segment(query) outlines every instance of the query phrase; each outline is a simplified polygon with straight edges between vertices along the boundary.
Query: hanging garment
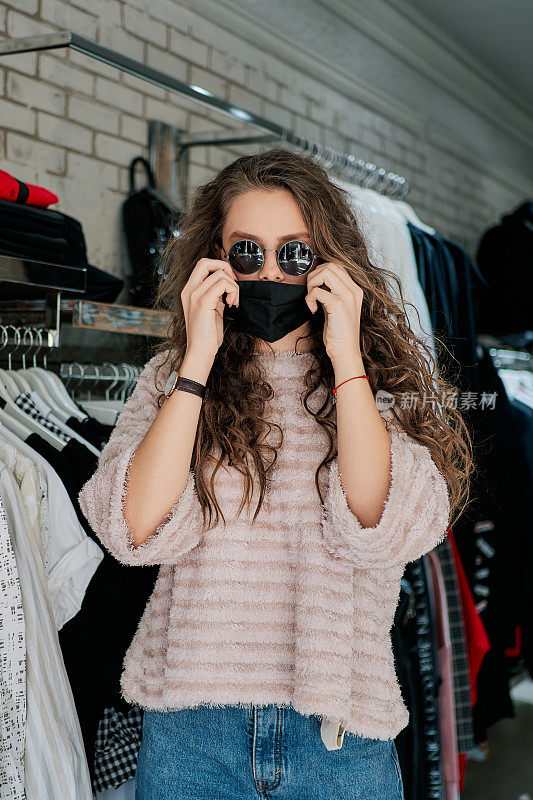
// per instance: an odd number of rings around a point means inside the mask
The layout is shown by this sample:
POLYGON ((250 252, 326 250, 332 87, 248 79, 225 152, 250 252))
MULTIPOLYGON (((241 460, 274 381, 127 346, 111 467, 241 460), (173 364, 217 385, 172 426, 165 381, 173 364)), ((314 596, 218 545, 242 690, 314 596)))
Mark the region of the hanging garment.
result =
MULTIPOLYGON (((127 567, 105 549, 103 560, 87 587, 79 613, 63 627, 59 634, 61 647, 73 693, 79 718, 93 786, 96 787, 96 744, 99 726, 109 706, 126 715, 132 708, 122 697, 120 683, 124 655, 134 635, 158 576, 158 566, 127 567)), ((96 541, 96 536, 79 506, 78 495, 83 484, 94 474, 97 463, 95 457, 79 448, 75 452, 70 442, 56 458, 57 468, 87 534, 96 541)), ((139 733, 138 729, 131 729, 132 738, 139 733)), ((49 448, 41 443, 43 451, 49 448)))
POLYGON ((457 748, 459 753, 466 753, 475 746, 473 727, 472 706, 472 699, 470 689, 470 672, 468 660, 467 646, 462 604, 458 578, 452 548, 448 534, 447 538, 434 549, 439 560, 445 587, 450 635, 454 697, 454 705, 456 728, 457 748))
POLYGON ((56 421, 52 421, 41 414, 33 401, 29 392, 19 394, 14 400, 15 404, 26 414, 30 416, 42 425, 51 431, 65 443, 69 441, 71 437, 66 433, 61 425, 56 421))
POLYGON ((54 581, 50 588, 60 588, 51 596, 64 659, 75 700, 91 775, 94 768, 94 749, 98 726, 106 706, 113 703, 127 713, 129 707, 120 696, 119 681, 124 653, 134 633, 153 588, 157 575, 157 567, 128 568, 100 549, 78 503, 78 493, 82 485, 95 471, 96 459, 79 441, 71 440, 60 452, 34 432, 22 444, 11 432, 0 429, 34 459, 40 453, 39 464, 48 471, 48 482, 59 483, 55 491, 50 493, 52 500, 52 518, 63 521, 59 529, 65 538, 70 515, 65 513, 70 498, 70 513, 75 513, 82 526, 84 541, 59 563, 53 576, 61 577, 61 567, 71 565, 71 577, 64 571, 64 581, 54 581), (98 560, 94 560, 91 549, 98 553, 98 560), (103 618, 107 621, 103 632, 101 626, 103 618), (105 559, 105 567, 99 563, 105 559))
POLYGON ((409 712, 409 724, 395 737, 395 743, 401 768, 405 800, 418 800, 424 797, 425 777, 425 763, 422 697, 420 691, 420 677, 418 663, 417 628, 414 604, 416 599, 412 586, 405 573, 402 578, 400 596, 395 615, 395 620, 391 632, 395 657, 395 668, 401 688, 402 696, 409 712))
MULTIPOLYGON (((419 281, 414 251, 408 228, 403 219, 391 215, 389 206, 385 212, 378 193, 363 189, 335 178, 335 183, 349 193, 350 203, 359 225, 367 247, 370 261, 378 267, 390 270, 396 274, 401 282, 403 295, 406 301, 414 306, 407 305, 405 310, 410 326, 414 333, 422 339, 434 355, 434 346, 432 328, 427 302, 419 281)), ((391 281, 390 286, 393 296, 399 301, 399 297, 395 283, 391 281)))
POLYGON ((450 354, 445 353, 443 357, 449 362, 452 382, 456 383, 462 391, 479 391, 479 381, 477 372, 476 329, 473 296, 478 285, 484 283, 483 277, 466 252, 456 244, 437 234, 431 235, 408 223, 416 258, 419 279, 428 303, 432 326, 435 335, 442 339, 450 354))
MULTIPOLYGON (((63 297, 74 297, 109 303, 115 302, 124 284, 123 280, 88 263, 85 238, 80 221, 56 210, 40 208, 11 202, 0 198, 0 240, 4 237, 6 231, 11 234, 18 233, 16 241, 10 240, 0 241, 0 254, 11 255, 25 259, 24 269, 29 280, 34 274, 39 277, 42 270, 41 261, 74 267, 80 267, 86 269, 86 287, 83 293, 66 289, 61 292, 63 297)), ((10 298, 17 299, 14 284, 10 287, 10 298)))
POLYGON ((25 786, 26 800, 92 800, 89 773, 77 716, 57 637, 52 608, 48 598, 40 544, 20 487, 5 463, 0 460, 0 498, 6 513, 19 573, 26 631, 27 712, 25 735, 25 786))
POLYGON ((443 776, 444 795, 446 800, 459 800, 459 790, 458 753, 457 746, 453 680, 451 654, 451 641, 448 620, 448 612, 445 587, 438 557, 435 552, 429 552, 427 557, 431 570, 435 602, 438 657, 439 685, 438 689, 439 701, 438 709, 439 721, 439 731, 441 747, 443 776))
POLYGON ((26 651, 24 615, 18 569, 8 525, 8 517, 0 498, 0 581, 2 589, 0 608, 0 704, 2 711, 0 722, 0 800, 24 800, 24 756, 26 713, 26 651))
POLYGON ((516 625, 521 637, 521 651, 520 656, 533 679, 533 615, 531 611, 533 604, 533 511, 531 507, 533 502, 531 488, 533 484, 533 408, 512 397, 511 405, 521 417, 522 421, 520 425, 520 443, 523 456, 523 468, 519 468, 515 474, 516 479, 521 487, 521 495, 525 500, 525 518, 527 522, 525 544, 525 560, 529 567, 525 572, 524 577, 525 584, 523 593, 524 601, 522 605, 523 614, 522 623, 516 625))
POLYGON ((522 204, 512 212, 503 216, 500 223, 486 231, 480 241, 477 254, 477 262, 481 271, 487 282, 487 286, 481 287, 476 302, 479 332, 495 335, 533 330, 533 316, 531 310, 531 299, 533 295, 533 271, 531 267, 533 260, 533 202, 529 201, 522 204))
POLYGON ((31 494, 39 498, 39 508, 34 511, 39 514, 39 538, 49 599, 52 609, 57 630, 78 613, 88 584, 104 556, 102 549, 87 535, 78 520, 72 503, 60 478, 47 462, 2 426, 0 426, 0 456, 16 478, 26 476, 26 482, 21 484, 24 488, 35 473, 38 483, 31 494))
POLYGON ((60 419, 54 414, 50 406, 34 391, 22 393, 15 398, 15 403, 27 414, 38 421, 43 424, 55 433, 68 442, 75 438, 78 441, 91 452, 98 455, 101 450, 88 441, 83 439, 78 432, 70 428, 60 419))
POLYGON ((135 777, 142 734, 142 725, 143 711, 136 706, 132 706, 126 714, 115 708, 106 708, 99 724, 96 739, 94 766, 95 777, 93 783, 93 791, 97 793, 112 788, 116 788, 135 777))
POLYGON ((490 639, 491 649, 485 656, 477 677, 477 700, 474 710, 474 726, 476 742, 485 741, 488 727, 503 718, 515 716, 509 685, 511 673, 504 649, 514 646, 516 626, 523 624, 527 561, 525 554, 527 546, 527 532, 531 525, 528 515, 530 490, 520 484, 515 475, 525 474, 525 463, 521 440, 521 428, 488 350, 484 349, 478 364, 480 384, 484 391, 497 397, 494 406, 487 410, 477 407, 469 412, 477 469, 472 482, 473 501, 454 526, 454 535, 476 606, 490 639))
POLYGON ((45 207, 58 202, 59 199, 57 195, 44 187, 23 182, 16 178, 5 170, 0 170, 0 197, 14 203, 45 207))
POLYGON ((90 442, 100 450, 101 450, 112 432, 113 426, 104 424, 100 422, 92 417, 87 416, 84 420, 79 420, 75 417, 71 417, 67 419, 65 424, 80 434, 82 438, 90 442))
POLYGON ((406 576, 412 586, 415 597, 414 605, 416 625, 416 647, 418 674, 417 688, 421 701, 422 737, 421 743, 422 752, 418 754, 420 763, 422 792, 416 796, 425 800, 441 800, 442 786, 442 769, 438 714, 438 666, 436 648, 436 634, 431 599, 431 579, 430 574, 424 563, 423 557, 406 565, 406 576))

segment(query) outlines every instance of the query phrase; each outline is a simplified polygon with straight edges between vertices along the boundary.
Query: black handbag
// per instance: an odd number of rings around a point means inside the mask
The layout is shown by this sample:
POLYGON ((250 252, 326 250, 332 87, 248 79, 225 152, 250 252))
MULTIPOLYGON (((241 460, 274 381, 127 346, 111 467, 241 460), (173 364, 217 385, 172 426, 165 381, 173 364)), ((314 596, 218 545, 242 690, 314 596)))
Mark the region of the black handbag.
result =
POLYGON ((145 158, 140 156, 133 159, 129 166, 130 182, 130 192, 128 198, 124 201, 122 211, 124 231, 132 271, 128 286, 129 304, 143 307, 153 307, 156 289, 163 276, 159 258, 169 237, 178 235, 182 213, 163 197, 156 187, 156 182, 149 163, 145 158), (135 185, 135 170, 138 164, 143 165, 148 181, 148 185, 138 190, 135 185))

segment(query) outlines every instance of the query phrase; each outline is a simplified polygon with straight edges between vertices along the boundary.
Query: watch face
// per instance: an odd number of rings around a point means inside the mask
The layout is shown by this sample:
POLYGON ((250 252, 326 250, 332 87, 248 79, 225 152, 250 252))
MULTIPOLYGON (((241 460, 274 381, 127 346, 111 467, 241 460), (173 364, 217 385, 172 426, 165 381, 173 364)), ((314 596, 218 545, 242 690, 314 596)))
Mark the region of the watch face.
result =
POLYGON ((177 372, 175 370, 170 373, 170 374, 165 387, 165 394, 167 397, 173 386, 177 376, 177 372))

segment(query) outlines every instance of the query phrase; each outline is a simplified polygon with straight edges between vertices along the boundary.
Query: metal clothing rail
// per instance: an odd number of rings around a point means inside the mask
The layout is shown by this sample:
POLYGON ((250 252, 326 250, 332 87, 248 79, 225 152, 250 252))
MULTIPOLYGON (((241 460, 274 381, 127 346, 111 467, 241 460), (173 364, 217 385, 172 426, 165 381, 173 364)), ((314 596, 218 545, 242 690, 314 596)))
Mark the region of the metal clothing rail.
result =
POLYGON ((180 139, 181 150, 178 158, 183 155, 183 148, 198 144, 209 144, 265 142, 280 140, 316 157, 326 168, 338 173, 344 178, 374 189, 392 197, 404 198, 410 189, 409 184, 404 177, 351 154, 342 152, 313 140, 302 137, 261 116, 237 106, 198 86, 187 83, 118 52, 103 46, 72 31, 61 31, 56 33, 0 40, 0 55, 68 47, 164 89, 192 99, 211 109, 215 109, 238 121, 247 123, 266 131, 263 135, 251 136, 244 131, 241 137, 237 131, 225 132, 190 134, 184 134, 180 139))

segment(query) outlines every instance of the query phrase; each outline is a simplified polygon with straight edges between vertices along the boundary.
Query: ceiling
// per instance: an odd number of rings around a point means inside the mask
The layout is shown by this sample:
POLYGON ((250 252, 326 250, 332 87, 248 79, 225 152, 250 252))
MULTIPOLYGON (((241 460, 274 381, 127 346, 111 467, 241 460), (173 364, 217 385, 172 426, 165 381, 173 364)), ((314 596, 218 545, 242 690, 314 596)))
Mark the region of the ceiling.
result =
POLYGON ((533 110, 533 0, 405 0, 405 4, 423 15, 457 43, 508 86, 514 95, 518 97, 533 110))

